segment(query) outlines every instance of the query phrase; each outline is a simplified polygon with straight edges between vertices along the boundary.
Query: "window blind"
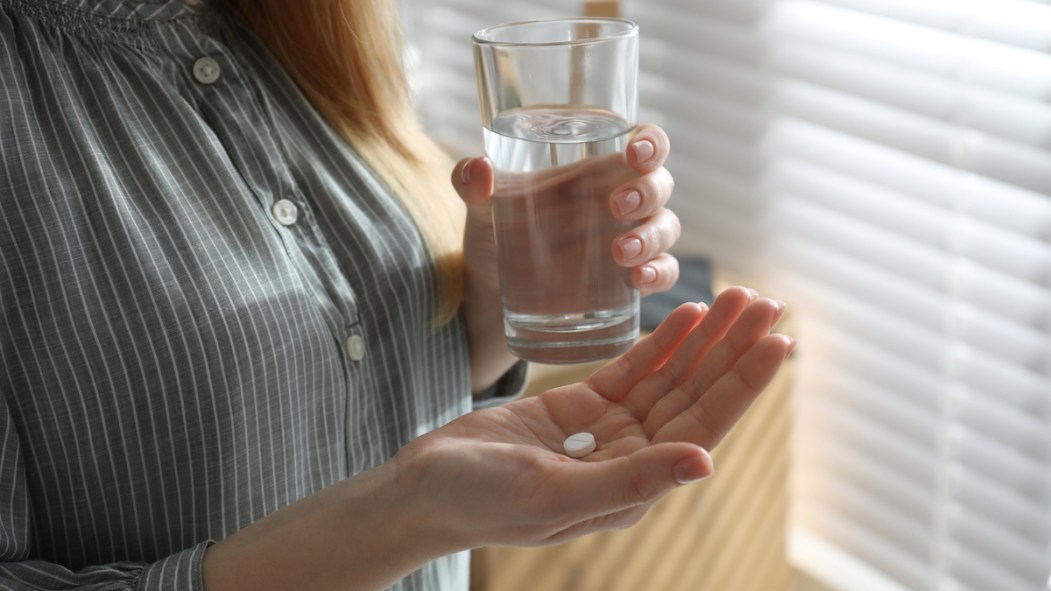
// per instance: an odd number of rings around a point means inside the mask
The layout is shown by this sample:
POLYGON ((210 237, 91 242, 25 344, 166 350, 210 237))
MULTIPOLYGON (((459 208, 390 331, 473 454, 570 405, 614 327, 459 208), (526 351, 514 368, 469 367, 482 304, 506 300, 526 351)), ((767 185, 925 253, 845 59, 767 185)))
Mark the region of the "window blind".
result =
MULTIPOLYGON (((1051 11, 1051 3, 1034 0, 625 0, 621 10, 641 28, 641 120, 662 124, 672 137, 673 154, 668 164, 678 183, 672 204, 685 225, 678 253, 708 255, 725 274, 777 294, 794 308, 801 343, 796 387, 789 543, 793 562, 834 589, 1001 591, 1051 588, 1051 11)), ((473 31, 496 22, 568 14, 580 5, 538 0, 496 5, 475 0, 446 1, 439 7, 407 0, 417 54, 417 86, 425 119, 432 132, 462 153, 481 154, 469 37, 473 31)))
POLYGON ((471 42, 472 35, 483 28, 499 23, 548 17, 567 17, 579 14, 579 3, 562 0, 527 0, 519 2, 485 2, 481 0, 450 0, 438 3, 415 0, 398 0, 407 38, 410 42, 408 58, 410 81, 415 93, 419 113, 428 132, 455 153, 461 155, 479 155, 484 153, 471 42))

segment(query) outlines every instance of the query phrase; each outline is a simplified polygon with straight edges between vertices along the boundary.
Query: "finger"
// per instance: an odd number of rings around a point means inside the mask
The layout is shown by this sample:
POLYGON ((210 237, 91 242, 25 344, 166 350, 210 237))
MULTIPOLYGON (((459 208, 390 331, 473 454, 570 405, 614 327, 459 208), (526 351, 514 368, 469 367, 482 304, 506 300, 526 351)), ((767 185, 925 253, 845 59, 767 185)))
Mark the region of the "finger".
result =
POLYGON ((674 179, 669 171, 662 167, 654 171, 643 175, 634 179, 630 182, 617 188, 611 196, 611 209, 617 218, 625 221, 642 219, 652 215, 666 204, 672 195, 675 184, 674 179))
MULTIPOLYGON (((640 175, 656 171, 662 167, 670 152, 670 141, 664 131, 654 125, 640 125, 625 151, 587 158, 576 163, 528 173, 525 177, 534 191, 557 190, 566 183, 586 184, 589 180, 603 187, 620 187, 636 178, 640 175)), ((514 182, 516 178, 512 177, 507 181, 514 182)))
POLYGON ((668 209, 662 208, 644 222, 625 234, 614 240, 612 250, 614 258, 619 265, 629 267, 639 265, 654 258, 670 249, 677 242, 681 235, 681 225, 676 214, 668 209))
POLYGON ((586 384, 594 391, 611 401, 619 403, 641 379, 663 365, 677 348, 681 342, 702 319, 707 311, 707 305, 692 303, 685 303, 674 309, 651 334, 641 340, 622 356, 599 369, 586 380, 586 384))
POLYGON ((714 471, 712 460, 705 450, 695 445, 678 441, 644 447, 627 456, 596 462, 568 462, 558 466, 562 474, 555 476, 558 488, 557 506, 551 508, 557 514, 578 516, 577 523, 651 503, 670 491, 684 484, 709 477, 714 471))
POLYGON ((488 206, 489 200, 493 193, 494 185, 494 173, 492 165, 488 158, 465 158, 456 164, 451 175, 451 182, 454 188, 464 202, 469 206, 488 206))
POLYGON ((738 360, 731 371, 721 377, 703 397, 685 411, 668 423, 655 434, 654 441, 687 441, 712 450, 732 428, 743 414, 770 382, 785 359, 794 347, 794 340, 784 335, 774 334, 763 338, 738 360))
POLYGON ((748 306, 737 323, 732 327, 725 338, 717 344, 701 363, 688 380, 687 387, 702 392, 706 391, 722 376, 732 369, 737 360, 760 339, 768 334, 782 316, 786 307, 785 303, 761 297, 748 306))
POLYGON ((656 433, 661 427, 690 407, 722 376, 731 371, 735 363, 761 338, 766 336, 784 311, 784 304, 765 298, 761 298, 749 303, 723 338, 714 343, 695 368, 690 370, 687 378, 680 382, 681 387, 663 397, 656 403, 644 422, 644 431, 649 435, 656 433))
POLYGON ((670 141, 666 133, 659 127, 652 125, 645 124, 639 126, 626 151, 626 155, 629 166, 640 172, 650 172, 662 167, 670 152, 670 141))
POLYGON ((639 173, 628 165, 626 156, 620 152, 601 156, 590 157, 575 163, 516 175, 505 175, 501 183, 506 183, 510 191, 519 190, 523 184, 528 185, 530 191, 541 193, 547 191, 559 191, 568 186, 593 188, 611 194, 614 187, 624 186, 638 177, 639 173))
POLYGON ((640 291, 640 295, 644 297, 651 294, 667 291, 677 282, 679 275, 679 263, 677 259, 666 252, 632 270, 632 282, 640 291))
POLYGON ((677 386, 686 380, 699 362, 726 333, 751 301, 758 295, 745 287, 734 287, 725 290, 717 296, 711 308, 702 321, 695 326, 660 370, 639 381, 624 400, 624 404, 640 422, 645 422, 655 405, 665 396, 684 396, 690 393, 678 393, 677 386))

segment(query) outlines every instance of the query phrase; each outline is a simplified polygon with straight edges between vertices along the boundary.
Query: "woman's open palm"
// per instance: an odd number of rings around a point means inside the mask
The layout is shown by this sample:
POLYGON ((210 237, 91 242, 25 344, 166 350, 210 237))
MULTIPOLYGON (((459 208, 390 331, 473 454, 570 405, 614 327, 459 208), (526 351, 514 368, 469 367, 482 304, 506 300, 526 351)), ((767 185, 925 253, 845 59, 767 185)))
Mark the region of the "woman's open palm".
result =
POLYGON ((633 525, 657 499, 677 486, 712 474, 711 461, 705 450, 713 449, 771 380, 794 344, 790 338, 770 332, 785 306, 741 287, 722 292, 710 309, 698 304, 681 305, 650 335, 618 359, 594 373, 589 379, 499 407, 472 413, 409 444, 403 451, 412 485, 444 507, 454 506, 449 525, 471 524, 471 531, 463 531, 465 548, 486 544, 538 544, 559 542, 584 533, 633 525), (587 431, 596 436, 596 451, 579 460, 566 457, 561 446, 570 434, 587 431))

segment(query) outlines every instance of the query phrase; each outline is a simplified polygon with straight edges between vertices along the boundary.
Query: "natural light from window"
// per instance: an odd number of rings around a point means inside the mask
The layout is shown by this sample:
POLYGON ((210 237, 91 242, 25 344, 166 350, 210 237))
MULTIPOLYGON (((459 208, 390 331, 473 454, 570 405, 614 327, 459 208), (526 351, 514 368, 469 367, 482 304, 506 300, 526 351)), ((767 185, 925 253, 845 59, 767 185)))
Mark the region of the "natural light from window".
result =
MULTIPOLYGON (((675 146, 668 166, 678 181, 672 205, 685 223, 680 255, 708 257, 722 277, 755 285, 791 304, 800 342, 795 392, 789 549, 793 564, 832 589, 994 591, 1051 588, 1051 3, 1040 0, 630 0, 622 2, 623 14, 641 27, 643 119, 667 128, 675 146)), ((403 0, 411 8, 410 33, 418 52, 417 80, 423 116, 432 132, 459 152, 481 152, 468 36, 480 27, 507 20, 566 15, 580 8, 552 0, 496 4, 474 0, 431 3, 403 0)))

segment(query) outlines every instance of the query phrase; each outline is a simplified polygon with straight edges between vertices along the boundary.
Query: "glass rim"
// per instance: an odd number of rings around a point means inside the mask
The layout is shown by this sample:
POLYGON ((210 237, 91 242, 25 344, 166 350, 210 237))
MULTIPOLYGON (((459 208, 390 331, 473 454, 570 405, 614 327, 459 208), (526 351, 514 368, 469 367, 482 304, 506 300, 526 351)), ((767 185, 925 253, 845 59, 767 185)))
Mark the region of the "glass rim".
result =
POLYGON ((607 42, 636 35, 639 28, 635 22, 624 18, 604 17, 567 17, 524 20, 490 26, 480 30, 472 36, 472 40, 475 44, 487 46, 518 47, 543 47, 556 46, 567 47, 587 45, 607 42), (551 23, 584 24, 616 24, 627 25, 623 29, 603 36, 577 39, 539 42, 517 41, 500 41, 484 37, 496 31, 535 25, 549 24, 551 23))

